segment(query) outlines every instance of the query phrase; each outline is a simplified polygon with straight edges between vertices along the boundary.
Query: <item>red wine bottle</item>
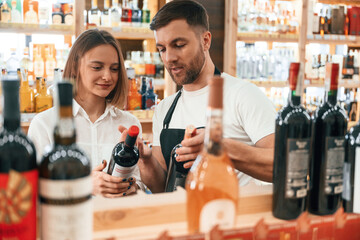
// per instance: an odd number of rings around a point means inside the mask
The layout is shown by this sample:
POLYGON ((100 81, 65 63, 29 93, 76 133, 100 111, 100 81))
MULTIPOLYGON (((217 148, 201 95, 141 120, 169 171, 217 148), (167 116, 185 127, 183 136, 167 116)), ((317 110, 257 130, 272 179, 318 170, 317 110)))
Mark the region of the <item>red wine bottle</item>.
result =
POLYGON ((110 161, 108 171, 107 173, 113 176, 124 178, 128 178, 132 176, 137 163, 139 158, 139 150, 135 145, 137 137, 139 133, 139 129, 135 124, 129 128, 127 137, 124 142, 117 143, 113 150, 110 161))
POLYGON ((59 95, 59 118, 54 131, 54 144, 50 152, 45 153, 39 166, 40 186, 39 192, 41 215, 41 239, 58 239, 60 235, 62 239, 92 239, 92 218, 93 214, 91 197, 92 191, 91 168, 89 159, 85 155, 78 147, 76 143, 76 134, 73 116, 72 103, 73 99, 72 92, 72 84, 68 82, 62 82, 57 85, 59 95))
POLYGON ((359 123, 351 128, 348 132, 345 137, 345 152, 344 175, 344 187, 342 195, 343 201, 343 207, 345 212, 352 213, 360 213, 360 159, 360 125, 359 123))
POLYGON ((323 105, 316 109, 313 120, 313 150, 311 162, 311 185, 309 193, 309 212, 319 215, 325 215, 334 213, 340 207, 343 188, 343 170, 345 154, 345 136, 347 128, 347 116, 345 111, 337 102, 337 96, 339 69, 339 64, 331 63, 327 63, 326 67, 325 88, 326 92, 325 97, 326 100, 323 105))
POLYGON ((38 188, 38 173, 36 161, 36 152, 33 144, 22 131, 20 125, 19 81, 14 75, 14 80, 9 74, 2 82, 4 101, 4 109, 3 113, 4 119, 3 126, 0 132, 0 239, 36 239, 36 207, 38 188))
POLYGON ((310 152, 311 126, 311 120, 310 116, 306 110, 301 104, 301 82, 302 80, 300 68, 300 63, 290 63, 289 78, 290 93, 287 105, 280 110, 276 119, 275 146, 273 174, 273 198, 272 211, 274 216, 278 218, 287 220, 296 218, 305 210, 306 206, 307 187, 308 185, 307 178, 309 170, 310 152))

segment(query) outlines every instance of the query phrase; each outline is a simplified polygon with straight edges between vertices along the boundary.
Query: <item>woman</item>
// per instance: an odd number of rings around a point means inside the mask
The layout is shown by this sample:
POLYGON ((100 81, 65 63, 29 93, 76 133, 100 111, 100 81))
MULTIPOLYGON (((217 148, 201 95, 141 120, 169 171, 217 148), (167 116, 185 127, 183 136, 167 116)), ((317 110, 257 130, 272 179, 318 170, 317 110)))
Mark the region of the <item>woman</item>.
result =
MULTIPOLYGON (((73 104, 73 114, 76 126, 77 138, 77 143, 80 148, 86 152, 94 168, 92 172, 93 182, 93 194, 108 197, 116 197, 128 195, 137 191, 138 188, 144 189, 144 185, 140 180, 140 173, 138 168, 137 168, 133 179, 122 179, 106 174, 107 164, 105 159, 109 160, 114 146, 121 137, 121 132, 117 131, 118 126, 122 125, 122 131, 132 125, 136 125, 141 129, 140 123, 134 116, 127 112, 120 110, 125 105, 128 91, 126 71, 124 66, 124 62, 119 45, 112 35, 108 32, 96 29, 92 29, 84 32, 78 37, 71 49, 64 71, 63 78, 73 80, 75 90, 73 104), (135 180, 137 184, 133 184, 135 180)), ((56 122, 56 110, 53 108, 36 115, 32 121, 29 128, 28 135, 35 145, 38 152, 38 160, 43 154, 46 146, 51 146, 53 143, 53 132, 56 122)))

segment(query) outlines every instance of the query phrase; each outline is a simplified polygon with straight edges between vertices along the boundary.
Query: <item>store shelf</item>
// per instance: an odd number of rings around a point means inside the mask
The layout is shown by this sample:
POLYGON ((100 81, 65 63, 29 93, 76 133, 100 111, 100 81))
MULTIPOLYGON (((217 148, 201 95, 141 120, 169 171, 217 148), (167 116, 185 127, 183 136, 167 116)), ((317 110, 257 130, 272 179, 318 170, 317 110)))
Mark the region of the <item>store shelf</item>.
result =
POLYGON ((360 6, 360 1, 356 0, 318 0, 319 3, 328 4, 337 4, 353 6, 360 6))
POLYGON ((297 34, 285 34, 273 33, 253 32, 238 32, 237 35, 237 41, 252 42, 258 41, 277 42, 298 42, 299 35, 297 34))
POLYGON ((327 34, 323 35, 317 34, 313 34, 315 35, 308 35, 307 38, 307 43, 316 43, 327 44, 352 45, 360 45, 360 36, 346 35, 327 34))
POLYGON ((140 40, 145 39, 154 39, 154 35, 152 31, 147 27, 104 27, 88 26, 88 28, 96 28, 110 32, 115 38, 120 39, 140 40))
MULTIPOLYGON (((251 82, 259 87, 269 88, 273 87, 278 88, 288 87, 288 82, 286 81, 249 81, 251 82)), ((339 81, 339 87, 352 88, 360 88, 360 83, 359 81, 349 80, 344 80, 344 79, 339 81)), ((324 87, 324 83, 309 83, 309 80, 305 80, 305 87, 324 87)))
POLYGON ((73 35, 74 33, 74 26, 70 25, 60 24, 49 24, 51 25, 43 24, 34 24, 14 23, 0 23, 0 32, 7 33, 13 33, 34 34, 50 34, 69 35, 73 35))

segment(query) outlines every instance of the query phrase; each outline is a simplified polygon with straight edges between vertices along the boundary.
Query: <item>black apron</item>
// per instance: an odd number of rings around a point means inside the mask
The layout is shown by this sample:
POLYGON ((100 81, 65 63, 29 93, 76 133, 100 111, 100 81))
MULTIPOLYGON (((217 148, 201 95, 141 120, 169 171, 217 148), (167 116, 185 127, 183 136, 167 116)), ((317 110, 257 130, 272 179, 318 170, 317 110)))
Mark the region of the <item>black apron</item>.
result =
MULTIPOLYGON (((185 187, 185 182, 187 174, 189 170, 184 168, 183 164, 187 162, 182 162, 172 161, 171 157, 174 152, 172 153, 173 148, 183 140, 185 132, 185 129, 168 129, 172 116, 182 92, 182 88, 177 94, 164 119, 163 124, 163 128, 160 134, 160 144, 162 153, 166 163, 167 169, 167 174, 165 190, 167 192, 171 192, 175 190, 177 186, 185 187)), ((221 75, 221 72, 215 67, 214 75, 221 75)))

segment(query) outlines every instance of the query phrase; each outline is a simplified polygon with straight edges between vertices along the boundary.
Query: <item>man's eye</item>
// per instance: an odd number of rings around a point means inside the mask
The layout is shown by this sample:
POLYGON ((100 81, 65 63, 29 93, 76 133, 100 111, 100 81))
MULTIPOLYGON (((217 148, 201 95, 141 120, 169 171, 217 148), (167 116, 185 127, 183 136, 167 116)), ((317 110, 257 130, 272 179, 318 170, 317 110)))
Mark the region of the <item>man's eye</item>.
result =
POLYGON ((163 48, 160 49, 159 47, 158 50, 160 53, 165 51, 165 49, 163 48))
POLYGON ((182 45, 176 45, 176 48, 181 48, 185 46, 185 44, 180 44, 182 45))

